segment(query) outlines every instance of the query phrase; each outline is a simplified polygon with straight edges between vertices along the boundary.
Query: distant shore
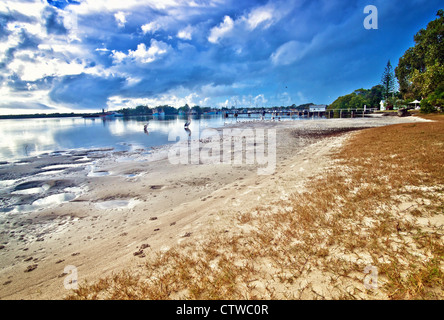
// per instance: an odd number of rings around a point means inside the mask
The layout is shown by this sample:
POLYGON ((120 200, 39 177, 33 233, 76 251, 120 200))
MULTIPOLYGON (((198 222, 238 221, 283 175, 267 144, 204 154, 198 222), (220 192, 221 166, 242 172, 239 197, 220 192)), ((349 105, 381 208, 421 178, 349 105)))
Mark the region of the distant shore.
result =
POLYGON ((282 197, 300 188, 309 177, 316 176, 329 162, 329 154, 341 146, 353 130, 399 123, 421 122, 426 120, 415 117, 376 117, 372 118, 315 120, 304 122, 269 122, 239 123, 231 127, 277 129, 277 165, 275 174, 258 176, 255 164, 245 164, 238 166, 220 164, 174 165, 168 161, 168 147, 163 147, 147 156, 142 151, 120 152, 93 150, 82 152, 69 151, 32 159, 19 165, 7 164, 0 165, 0 176, 3 182, 1 200, 5 207, 9 206, 14 209, 0 213, 0 299, 61 299, 70 292, 64 286, 66 266, 76 266, 80 283, 91 282, 140 262, 145 253, 166 251, 179 243, 201 239, 213 224, 230 229, 230 221, 218 220, 220 210, 246 211, 261 203, 266 204, 269 199, 282 197), (276 176, 283 182, 276 186, 276 176))

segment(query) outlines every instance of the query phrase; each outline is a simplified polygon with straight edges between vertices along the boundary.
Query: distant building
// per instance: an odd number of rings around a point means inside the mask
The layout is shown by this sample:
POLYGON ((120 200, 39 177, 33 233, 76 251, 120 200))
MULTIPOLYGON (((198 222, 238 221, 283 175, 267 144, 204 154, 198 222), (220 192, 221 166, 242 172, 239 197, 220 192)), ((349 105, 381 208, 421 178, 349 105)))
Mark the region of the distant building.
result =
POLYGON ((163 109, 157 109, 157 108, 153 110, 153 116, 165 116, 165 113, 163 109))
POLYGON ((310 105, 309 110, 311 112, 325 112, 327 108, 327 105, 310 105))

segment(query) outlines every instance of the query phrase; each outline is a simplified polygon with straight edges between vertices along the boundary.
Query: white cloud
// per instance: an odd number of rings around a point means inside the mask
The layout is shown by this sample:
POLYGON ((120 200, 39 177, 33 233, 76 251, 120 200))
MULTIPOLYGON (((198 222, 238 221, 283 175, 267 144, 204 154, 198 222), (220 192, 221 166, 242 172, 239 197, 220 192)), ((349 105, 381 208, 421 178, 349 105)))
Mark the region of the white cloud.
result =
POLYGON ((256 28, 260 25, 264 28, 268 28, 273 22, 275 14, 275 9, 269 6, 263 6, 265 7, 260 7, 253 10, 249 13, 246 19, 247 24, 249 29, 252 30, 256 28))
POLYGON ((191 106, 198 105, 200 101, 198 95, 194 93, 186 92, 182 89, 177 90, 171 90, 163 94, 156 96, 141 98, 131 98, 119 96, 113 96, 108 98, 107 106, 111 109, 129 108, 133 108, 139 105, 146 105, 152 107, 163 105, 167 105, 172 106, 177 108, 183 106, 187 104, 191 106))
POLYGON ((184 40, 192 40, 192 34, 193 30, 191 26, 187 26, 187 27, 183 29, 178 32, 177 37, 184 40))
POLYGON ((128 51, 128 54, 118 51, 112 50, 112 57, 115 63, 119 63, 127 59, 131 59, 144 64, 153 62, 159 58, 164 55, 169 51, 170 47, 169 45, 162 41, 158 41, 154 39, 151 39, 150 47, 148 49, 144 43, 140 43, 135 51, 131 50, 128 51))
POLYGON ((208 41, 212 43, 218 43, 219 39, 221 38, 232 30, 234 26, 234 22, 229 15, 225 16, 223 22, 218 25, 210 30, 210 36, 208 37, 208 41))
POLYGON ((304 57, 308 50, 308 45, 302 43, 294 40, 287 42, 279 47, 271 56, 271 60, 274 65, 288 65, 300 60, 304 57))
MULTIPOLYGON (((38 112, 42 112, 42 105, 51 108, 57 107, 53 103, 48 96, 48 90, 35 90, 31 84, 28 84, 28 90, 23 92, 10 91, 12 90, 6 86, 0 87, 0 95, 2 98, 0 102, 0 114, 18 114, 38 112)), ((62 108, 58 109, 61 110, 62 108)))
POLYGON ((127 22, 125 13, 121 11, 120 11, 116 13, 115 12, 114 16, 118 25, 119 28, 123 28, 127 22))
POLYGON ((217 26, 213 27, 210 31, 210 35, 207 40, 212 43, 218 43, 221 38, 233 35, 241 35, 259 28, 262 29, 266 29, 281 20, 290 10, 285 3, 279 5, 273 2, 270 2, 263 6, 257 7, 251 10, 246 14, 234 20, 229 16, 225 16, 223 21, 217 26))
POLYGON ((119 51, 113 50, 111 55, 115 63, 119 63, 123 61, 127 56, 125 53, 119 51))
POLYGON ((84 0, 80 1, 80 5, 70 6, 77 14, 91 14, 109 12, 116 12, 124 10, 127 11, 139 9, 137 8, 149 7, 155 10, 167 11, 171 10, 175 11, 177 8, 188 7, 194 8, 199 7, 211 7, 223 5, 220 0, 204 1, 198 1, 198 2, 187 0, 84 0))
POLYGON ((91 14, 101 12, 116 12, 122 10, 130 10, 137 7, 147 6, 151 7, 155 9, 161 10, 177 5, 181 1, 171 0, 126 0, 125 1, 119 0, 84 0, 78 5, 72 7, 76 12, 80 14, 91 14))
POLYGON ((49 59, 39 56, 36 57, 33 52, 28 53, 22 51, 18 57, 8 65, 10 71, 18 75, 22 81, 35 81, 48 76, 55 76, 59 77, 67 75, 76 75, 80 74, 84 71, 85 67, 83 64, 75 61, 68 62, 58 59, 49 59), (32 61, 27 61, 27 58, 32 58, 32 61))
POLYGON ((142 26, 141 28, 144 34, 150 33, 154 33, 155 32, 161 28, 160 24, 157 23, 153 21, 154 22, 150 22, 142 26))
POLYGON ((29 2, 13 0, 2 0, 2 3, 0 3, 0 12, 9 12, 16 11, 21 13, 29 17, 33 17, 37 18, 40 17, 42 10, 47 6, 46 1, 39 1, 29 2))

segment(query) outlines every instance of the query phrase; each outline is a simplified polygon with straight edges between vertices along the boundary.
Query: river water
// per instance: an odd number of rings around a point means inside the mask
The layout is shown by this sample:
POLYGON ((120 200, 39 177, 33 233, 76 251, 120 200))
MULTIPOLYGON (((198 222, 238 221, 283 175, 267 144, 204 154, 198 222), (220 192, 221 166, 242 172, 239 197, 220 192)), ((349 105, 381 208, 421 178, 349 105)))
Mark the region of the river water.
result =
MULTIPOLYGON (((167 116, 160 118, 154 118, 150 116, 144 117, 118 118, 109 119, 76 117, 68 118, 56 118, 0 120, 0 162, 13 162, 24 158, 58 151, 111 148, 116 151, 131 151, 139 149, 146 149, 175 142, 175 140, 170 141, 172 136, 183 134, 186 117, 172 116, 167 116)), ((236 123, 233 117, 225 118, 221 115, 203 115, 193 117, 189 128, 193 133, 208 128, 217 128, 236 123)), ((260 121, 260 115, 239 115, 237 121, 260 121)), ((281 120, 299 121, 308 119, 295 116, 282 116, 281 120)), ((271 115, 267 114, 265 120, 271 121, 271 115)))

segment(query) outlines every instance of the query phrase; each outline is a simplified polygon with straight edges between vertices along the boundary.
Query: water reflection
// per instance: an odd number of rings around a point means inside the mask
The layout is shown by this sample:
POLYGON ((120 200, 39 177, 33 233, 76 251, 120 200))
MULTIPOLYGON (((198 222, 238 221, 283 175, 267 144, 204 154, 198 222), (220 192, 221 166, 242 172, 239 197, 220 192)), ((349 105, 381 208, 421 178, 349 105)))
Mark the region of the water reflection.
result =
MULTIPOLYGON (((0 161, 12 161, 22 158, 41 154, 74 149, 113 148, 118 151, 144 149, 175 142, 167 140, 169 135, 179 137, 184 135, 184 126, 188 120, 188 116, 167 116, 145 116, 126 118, 105 119, 97 118, 65 118, 0 120, 0 161)), ((234 117, 226 118, 221 115, 207 115, 205 116, 192 116, 191 121, 185 129, 187 137, 191 137, 191 132, 197 133, 206 128, 217 128, 240 121, 260 120, 260 114, 256 117, 239 116, 236 120, 234 117)))

